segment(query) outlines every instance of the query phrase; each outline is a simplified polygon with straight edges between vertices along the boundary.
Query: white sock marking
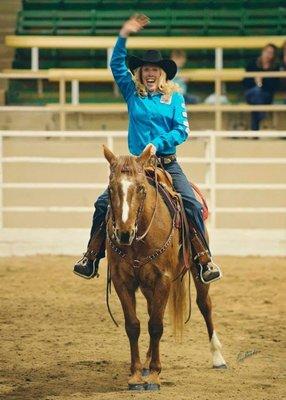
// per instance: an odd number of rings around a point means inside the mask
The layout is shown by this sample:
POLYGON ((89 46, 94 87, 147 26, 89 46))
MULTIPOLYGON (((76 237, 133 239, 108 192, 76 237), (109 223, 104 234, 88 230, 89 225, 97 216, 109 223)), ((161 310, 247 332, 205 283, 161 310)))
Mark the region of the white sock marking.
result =
POLYGON ((127 200, 127 198, 128 190, 132 183, 128 180, 126 179, 122 179, 121 183, 123 192, 123 196, 122 211, 122 221, 125 223, 127 221, 129 213, 129 206, 127 200))
POLYGON ((221 353, 221 350, 222 346, 215 331, 213 331, 212 340, 211 338, 210 346, 213 357, 213 365, 214 367, 218 367, 222 365, 226 365, 226 363, 221 353))

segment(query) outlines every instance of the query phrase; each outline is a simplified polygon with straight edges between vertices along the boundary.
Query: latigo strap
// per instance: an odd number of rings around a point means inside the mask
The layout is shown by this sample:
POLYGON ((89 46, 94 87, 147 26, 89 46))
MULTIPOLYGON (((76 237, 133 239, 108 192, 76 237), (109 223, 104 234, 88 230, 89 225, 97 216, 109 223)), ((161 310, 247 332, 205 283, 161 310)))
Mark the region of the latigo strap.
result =
POLYGON ((201 239, 199 237, 196 231, 193 227, 190 227, 191 239, 191 243, 193 248, 195 252, 194 261, 204 265, 208 264, 211 260, 211 258, 208 250, 201 239))
POLYGON ((91 260, 95 260, 99 255, 104 254, 106 243, 106 225, 105 220, 100 226, 96 232, 91 238, 88 244, 87 252, 85 254, 86 257, 91 260))

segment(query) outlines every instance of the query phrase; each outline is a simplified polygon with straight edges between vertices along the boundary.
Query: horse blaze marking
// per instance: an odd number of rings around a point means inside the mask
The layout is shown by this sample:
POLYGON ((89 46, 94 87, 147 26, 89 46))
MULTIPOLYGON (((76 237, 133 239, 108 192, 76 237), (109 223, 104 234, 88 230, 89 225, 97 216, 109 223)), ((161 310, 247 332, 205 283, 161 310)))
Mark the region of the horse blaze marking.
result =
POLYGON ((125 223, 127 221, 129 213, 129 206, 127 200, 127 198, 128 190, 132 183, 128 180, 127 179, 123 179, 121 182, 123 194, 122 213, 122 221, 125 223))

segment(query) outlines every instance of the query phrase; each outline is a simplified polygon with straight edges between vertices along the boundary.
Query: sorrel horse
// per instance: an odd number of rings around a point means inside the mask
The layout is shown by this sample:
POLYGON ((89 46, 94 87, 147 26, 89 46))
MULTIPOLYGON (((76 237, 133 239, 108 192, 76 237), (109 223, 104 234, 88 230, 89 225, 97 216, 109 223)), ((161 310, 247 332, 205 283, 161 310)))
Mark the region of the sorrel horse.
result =
MULTIPOLYGON (((151 148, 147 147, 139 157, 125 156, 116 156, 104 145, 104 154, 110 165, 110 178, 109 183, 110 209, 107 224, 107 240, 106 244, 110 276, 122 306, 125 320, 125 329, 130 342, 131 358, 131 376, 128 382, 130 389, 138 390, 142 389, 151 390, 157 390, 160 386, 159 374, 161 370, 159 344, 163 331, 163 318, 168 300, 174 328, 181 333, 184 324, 186 297, 186 286, 181 280, 176 278, 180 272, 178 257, 180 246, 180 237, 179 230, 175 228, 171 215, 163 199, 148 181, 144 169, 151 157, 151 148), (135 292, 139 287, 147 300, 149 319, 148 326, 150 341, 145 364, 141 363, 139 353, 138 340, 140 333, 140 322, 136 315, 136 305, 135 292), (149 370, 149 376, 142 376, 142 370, 149 370)), ((215 332, 212 319, 212 308, 209 293, 209 286, 200 282, 196 277, 195 266, 192 272, 197 292, 197 304, 205 320, 208 332, 214 367, 221 368, 226 367, 221 351, 221 345, 215 332)))

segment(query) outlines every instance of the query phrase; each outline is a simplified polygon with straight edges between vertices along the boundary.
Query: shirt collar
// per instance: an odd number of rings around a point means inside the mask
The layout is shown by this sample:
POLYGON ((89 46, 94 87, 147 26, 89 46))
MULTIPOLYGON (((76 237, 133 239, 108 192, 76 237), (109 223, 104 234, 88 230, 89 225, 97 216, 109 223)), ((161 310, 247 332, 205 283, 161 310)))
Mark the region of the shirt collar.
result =
POLYGON ((157 92, 148 92, 148 95, 151 97, 159 95, 161 95, 163 94, 159 91, 155 91, 157 92))

